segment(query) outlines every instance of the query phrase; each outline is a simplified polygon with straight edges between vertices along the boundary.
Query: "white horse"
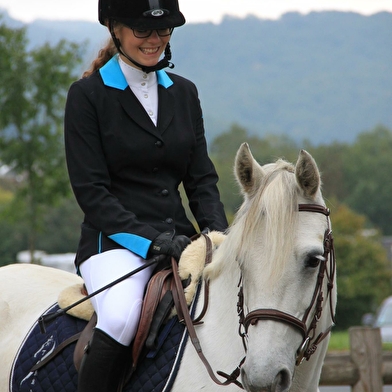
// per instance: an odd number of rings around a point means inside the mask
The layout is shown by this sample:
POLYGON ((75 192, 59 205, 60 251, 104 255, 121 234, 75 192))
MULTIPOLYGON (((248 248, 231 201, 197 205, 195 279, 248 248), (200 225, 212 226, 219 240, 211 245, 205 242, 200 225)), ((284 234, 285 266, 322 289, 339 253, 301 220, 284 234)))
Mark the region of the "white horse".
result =
MULTIPOLYGON (((226 381, 217 371, 229 374, 239 366, 241 375, 239 380, 247 392, 316 392, 327 347, 336 301, 335 279, 332 241, 328 214, 320 190, 320 176, 316 163, 306 151, 300 151, 296 167, 282 160, 261 167, 255 160, 245 142, 236 153, 235 172, 244 196, 244 201, 224 241, 214 253, 212 263, 204 270, 204 276, 210 283, 209 305, 202 324, 194 326, 203 351, 219 381, 226 381)), ((13 265, 0 268, 0 391, 7 391, 11 366, 20 345, 34 321, 53 303, 62 289, 80 281, 78 277, 59 270, 31 265, 13 265)), ((237 385, 219 386, 211 378, 192 345, 187 343, 178 374, 171 390, 175 392, 201 391, 210 392, 219 390, 228 392, 241 391, 237 385)), ((196 314, 200 312, 204 302, 203 293, 197 305, 196 314)))

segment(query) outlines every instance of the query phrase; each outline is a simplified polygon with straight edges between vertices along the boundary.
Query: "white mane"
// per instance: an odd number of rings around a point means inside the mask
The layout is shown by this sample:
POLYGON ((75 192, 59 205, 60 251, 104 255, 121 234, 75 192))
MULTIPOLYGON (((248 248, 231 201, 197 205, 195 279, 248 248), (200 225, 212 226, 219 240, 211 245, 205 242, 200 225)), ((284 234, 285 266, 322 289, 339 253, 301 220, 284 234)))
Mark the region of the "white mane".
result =
POLYGON ((297 187, 294 174, 294 168, 292 164, 280 159, 276 163, 263 166, 266 175, 254 196, 250 199, 246 198, 238 212, 225 240, 216 253, 213 264, 204 272, 211 280, 219 274, 222 268, 226 268, 228 260, 237 261, 241 264, 250 256, 250 251, 255 248, 255 243, 263 243, 264 257, 259 259, 266 261, 262 268, 264 273, 270 276, 269 283, 271 284, 279 278, 285 267, 289 253, 293 246, 298 216, 298 208, 297 187))

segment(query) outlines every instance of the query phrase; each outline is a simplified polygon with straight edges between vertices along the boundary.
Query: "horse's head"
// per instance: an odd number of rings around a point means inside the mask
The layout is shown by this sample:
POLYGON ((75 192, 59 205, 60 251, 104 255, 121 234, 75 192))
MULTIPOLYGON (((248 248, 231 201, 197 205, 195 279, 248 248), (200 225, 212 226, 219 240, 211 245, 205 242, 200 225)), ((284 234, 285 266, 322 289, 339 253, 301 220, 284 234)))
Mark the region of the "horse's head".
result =
POLYGON ((321 183, 319 171, 313 158, 305 151, 301 151, 295 166, 282 160, 261 167, 253 157, 248 146, 245 142, 240 148, 236 156, 235 171, 244 196, 244 201, 230 230, 230 246, 240 265, 242 280, 243 304, 240 308, 247 348, 246 360, 242 368, 242 381, 247 391, 288 391, 294 382, 299 385, 298 390, 312 391, 317 385, 321 367, 318 356, 322 364, 327 344, 329 328, 332 321, 336 298, 331 299, 331 287, 334 282, 334 266, 331 267, 328 245, 332 242, 328 212, 325 206, 320 189, 321 183), (322 341, 314 359, 297 369, 298 374, 303 366, 313 373, 310 377, 312 384, 304 385, 305 381, 297 379, 293 381, 294 369, 304 355, 307 360, 317 346, 317 335, 326 332, 319 337, 322 341), (327 278, 321 279, 320 274, 324 274, 327 278))

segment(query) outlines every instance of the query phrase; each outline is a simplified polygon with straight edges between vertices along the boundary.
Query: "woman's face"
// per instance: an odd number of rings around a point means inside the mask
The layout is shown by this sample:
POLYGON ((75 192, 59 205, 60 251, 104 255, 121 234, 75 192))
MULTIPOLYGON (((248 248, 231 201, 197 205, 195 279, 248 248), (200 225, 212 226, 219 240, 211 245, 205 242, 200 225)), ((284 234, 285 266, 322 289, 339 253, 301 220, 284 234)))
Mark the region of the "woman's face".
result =
MULTIPOLYGON (((150 36, 145 38, 137 38, 132 29, 122 25, 114 32, 120 41, 122 50, 132 59, 136 62, 144 66, 153 66, 157 64, 166 46, 170 39, 170 35, 166 36, 159 36, 157 31, 153 30, 150 36)), ((132 63, 120 54, 125 62, 132 66, 136 66, 132 63)))

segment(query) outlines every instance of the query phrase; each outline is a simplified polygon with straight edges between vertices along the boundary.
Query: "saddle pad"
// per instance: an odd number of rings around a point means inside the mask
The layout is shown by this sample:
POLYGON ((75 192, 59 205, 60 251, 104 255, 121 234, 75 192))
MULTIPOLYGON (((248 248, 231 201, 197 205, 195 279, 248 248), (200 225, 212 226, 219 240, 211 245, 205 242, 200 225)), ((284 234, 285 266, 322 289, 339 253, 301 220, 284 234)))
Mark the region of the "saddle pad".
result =
MULTIPOLYGON (((51 324, 47 326, 47 330, 45 334, 41 333, 37 322, 33 325, 21 346, 14 361, 10 381, 10 392, 76 392, 77 374, 73 364, 73 354, 75 343, 68 346, 57 356, 45 366, 34 373, 30 372, 30 369, 53 351, 59 344, 83 329, 87 322, 68 315, 64 315, 59 317, 51 324)), ((45 314, 55 312, 60 308, 55 304, 45 312, 45 314)))
MULTIPOLYGON (((158 337, 158 344, 155 350, 151 350, 146 357, 141 359, 136 369, 129 382, 124 388, 124 392, 166 392, 170 391, 175 380, 188 339, 188 333, 185 325, 179 322, 177 317, 173 317, 166 325, 161 328, 158 337)), ((190 310, 191 317, 194 318, 195 311, 201 288, 199 283, 193 303, 190 310)))
MULTIPOLYGON (((76 343, 72 343, 64 349, 52 360, 42 368, 34 372, 30 372, 31 368, 52 352, 57 346, 68 338, 81 331, 86 326, 86 321, 64 314, 48 326, 45 334, 41 334, 37 321, 33 326, 21 346, 13 363, 10 380, 10 392, 75 392, 77 388, 77 373, 73 363, 73 352, 76 343)), ((188 336, 185 326, 175 317, 161 329, 159 336, 157 350, 149 352, 145 358, 141 359, 135 372, 125 387, 123 392, 165 392, 170 391, 175 379, 188 336)), ((45 312, 45 314, 55 312, 60 308, 55 304, 45 312)), ((192 307, 193 314, 196 301, 192 307)))

